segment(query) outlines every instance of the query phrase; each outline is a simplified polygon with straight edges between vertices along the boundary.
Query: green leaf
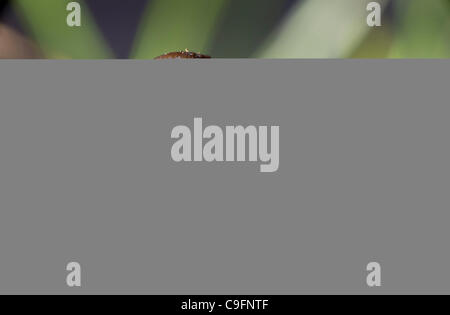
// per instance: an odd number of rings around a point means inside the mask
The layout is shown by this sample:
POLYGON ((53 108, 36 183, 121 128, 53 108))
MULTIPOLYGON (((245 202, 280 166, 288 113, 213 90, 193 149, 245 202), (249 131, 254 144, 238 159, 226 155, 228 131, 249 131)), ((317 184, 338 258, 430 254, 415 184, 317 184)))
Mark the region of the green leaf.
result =
MULTIPOLYGON (((273 35, 263 47, 256 57, 268 58, 344 58, 349 56, 361 42, 368 33, 370 29, 367 25, 366 20, 368 13, 366 9, 367 5, 370 1, 366 0, 309 0, 299 4, 293 9, 291 14, 283 25, 273 35)), ((384 5, 390 0, 381 0, 380 4, 384 5)))
POLYGON ((221 22, 213 42, 211 54, 214 58, 247 58, 253 55, 284 16, 286 6, 290 0, 228 0, 227 9, 221 22))
POLYGON ((223 0, 153 0, 145 12, 142 25, 140 27, 132 56, 139 59, 146 59, 155 57, 171 51, 179 51, 187 49, 201 53, 209 53, 209 44, 220 19, 222 11, 227 1, 223 0))
POLYGON ((395 58, 450 58, 450 16, 448 8, 448 0, 431 0, 427 1, 419 0, 398 0, 395 2, 397 15, 397 24, 394 44, 391 52, 390 57, 395 58))
POLYGON ((99 31, 96 27, 95 22, 90 15, 86 4, 79 0, 82 8, 82 27, 69 27, 66 22, 67 15, 66 6, 71 1, 65 0, 15 0, 11 2, 16 8, 19 15, 47 57, 52 58, 76 58, 74 59, 108 58, 112 56, 110 51, 99 31))

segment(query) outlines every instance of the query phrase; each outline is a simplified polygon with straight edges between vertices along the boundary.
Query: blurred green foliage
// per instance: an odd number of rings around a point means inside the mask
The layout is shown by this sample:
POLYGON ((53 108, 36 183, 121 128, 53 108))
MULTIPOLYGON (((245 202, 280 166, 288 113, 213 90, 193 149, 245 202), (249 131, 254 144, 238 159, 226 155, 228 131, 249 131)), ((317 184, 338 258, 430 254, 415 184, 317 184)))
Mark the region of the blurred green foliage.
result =
MULTIPOLYGON (((267 45, 257 57, 270 58, 339 58, 349 56, 370 30, 366 23, 367 11, 366 12, 367 1, 355 0, 330 1, 328 0, 308 0, 300 4, 295 8, 282 26, 269 40, 267 45)), ((384 4, 388 1, 378 1, 384 4)))
MULTIPOLYGON (((20 16, 32 35, 37 41, 40 47, 49 58, 72 58, 77 59, 106 58, 113 57, 108 47, 97 28, 95 23, 90 15, 88 10, 83 10, 83 26, 75 29, 67 27, 66 20, 67 13, 66 8, 68 1, 48 0, 13 0, 12 2, 20 16)), ((83 8, 83 2, 79 1, 82 6, 83 8)))
POLYGON ((398 14, 398 18, 394 43, 390 57, 397 58, 450 58, 450 1, 446 0, 433 0, 429 1, 417 0, 396 0, 395 3, 398 14))
POLYGON ((164 53, 189 49, 193 51, 204 53, 213 36, 222 13, 226 6, 227 0, 198 0, 190 1, 168 0, 152 0, 143 18, 142 24, 138 33, 136 45, 132 56, 136 58, 153 58, 164 53))
MULTIPOLYGON (((301 0, 286 13, 286 0, 154 0, 150 2, 143 15, 130 58, 149 59, 167 52, 186 49, 225 58, 444 58, 450 58, 450 0, 379 0, 386 12, 383 18, 383 28, 369 28, 366 24, 366 6, 369 0, 301 0)), ((13 3, 30 32, 49 58, 114 58, 83 1, 83 26, 79 28, 68 28, 65 23, 67 0, 14 0, 13 3)))

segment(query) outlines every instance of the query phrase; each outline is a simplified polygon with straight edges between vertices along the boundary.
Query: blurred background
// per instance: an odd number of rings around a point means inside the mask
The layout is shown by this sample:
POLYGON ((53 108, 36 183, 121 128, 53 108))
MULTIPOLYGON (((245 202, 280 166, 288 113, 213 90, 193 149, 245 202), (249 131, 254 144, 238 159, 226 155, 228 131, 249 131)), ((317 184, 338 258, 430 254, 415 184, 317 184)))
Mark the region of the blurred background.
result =
POLYGON ((382 27, 369 28, 366 23, 368 0, 126 0, 88 0, 78 1, 82 7, 82 28, 69 28, 66 23, 66 6, 69 0, 0 0, 0 58, 96 59, 101 58, 123 58, 150 59, 171 51, 188 50, 210 55, 216 58, 450 58, 450 0, 380 0, 383 10, 382 27))

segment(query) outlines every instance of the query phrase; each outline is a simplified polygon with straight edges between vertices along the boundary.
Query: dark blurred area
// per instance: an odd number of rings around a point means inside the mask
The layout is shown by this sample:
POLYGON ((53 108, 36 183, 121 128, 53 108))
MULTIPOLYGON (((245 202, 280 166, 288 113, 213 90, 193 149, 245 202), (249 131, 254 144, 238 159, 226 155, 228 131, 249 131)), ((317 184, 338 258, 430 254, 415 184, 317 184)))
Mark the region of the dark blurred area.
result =
POLYGON ((26 59, 31 58, 31 59, 44 57, 43 56, 36 44, 22 34, 19 30, 17 20, 11 14, 10 2, 5 0, 0 0, 0 58, 19 58, 26 59))

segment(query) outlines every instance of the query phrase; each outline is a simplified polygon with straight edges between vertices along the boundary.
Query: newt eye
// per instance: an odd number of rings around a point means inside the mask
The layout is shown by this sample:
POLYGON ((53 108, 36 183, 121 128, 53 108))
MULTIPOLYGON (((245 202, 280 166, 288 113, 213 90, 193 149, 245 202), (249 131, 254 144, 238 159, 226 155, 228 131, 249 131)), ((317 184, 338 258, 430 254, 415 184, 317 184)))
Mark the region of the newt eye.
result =
POLYGON ((155 58, 156 59, 210 59, 211 57, 209 56, 193 52, 186 50, 187 51, 174 52, 168 53, 155 58))

